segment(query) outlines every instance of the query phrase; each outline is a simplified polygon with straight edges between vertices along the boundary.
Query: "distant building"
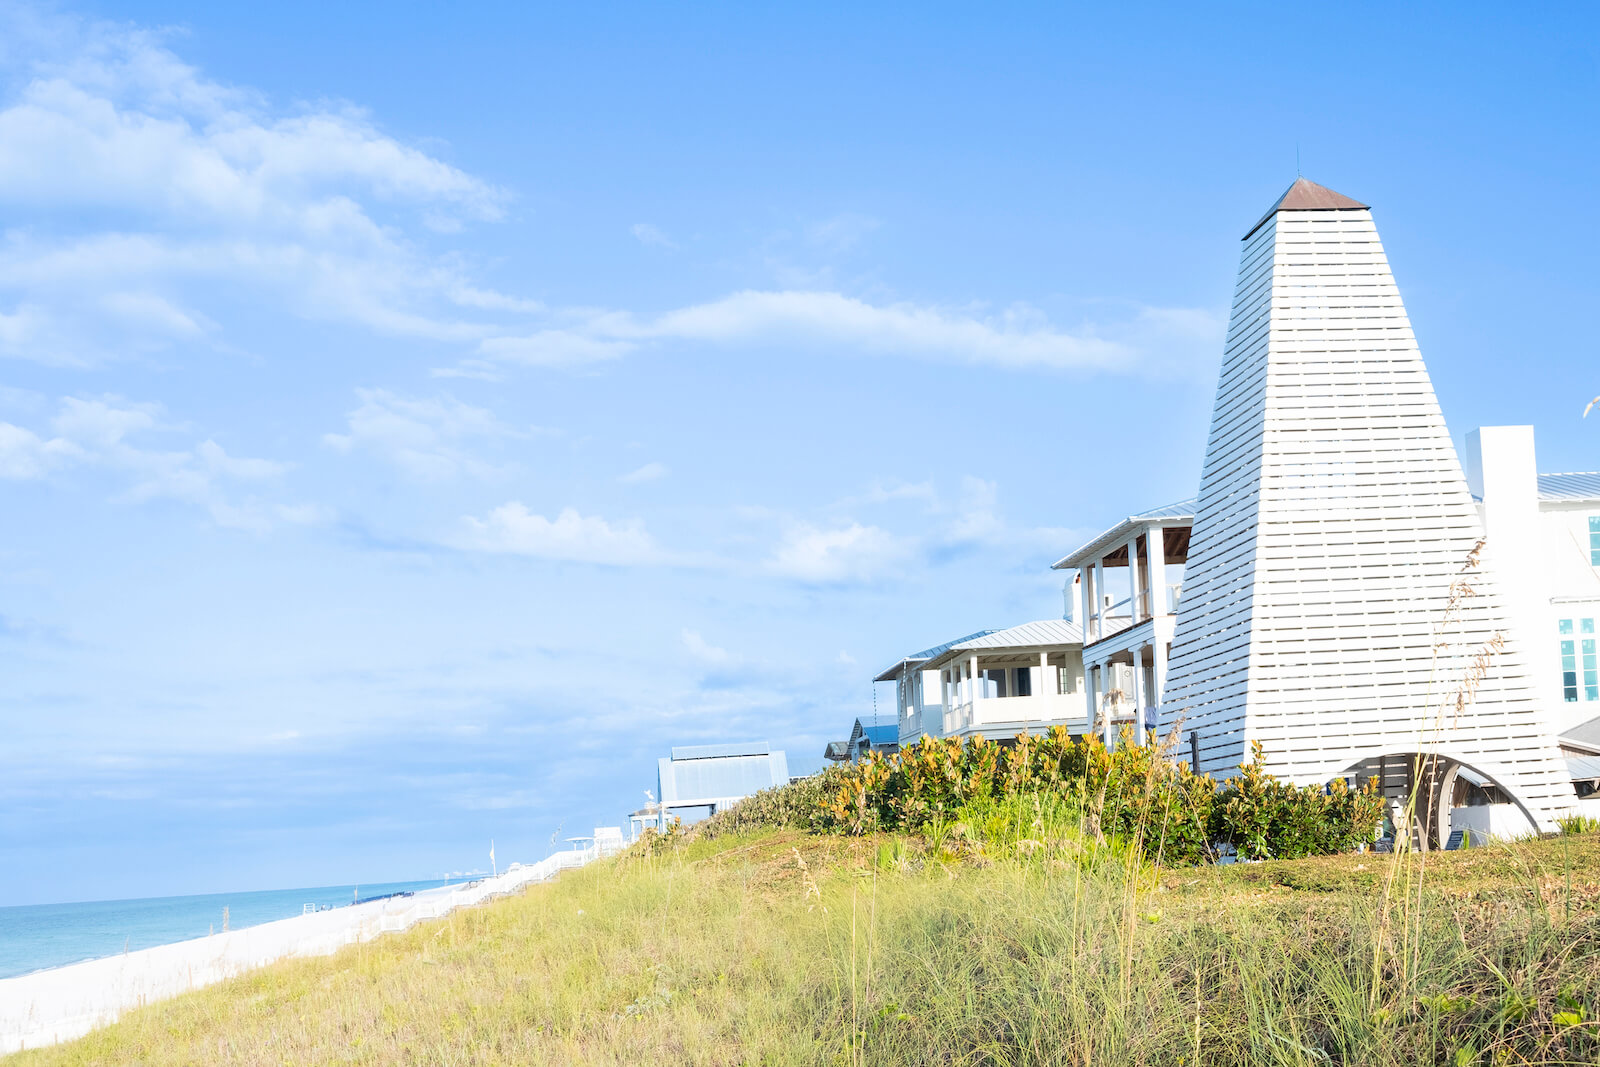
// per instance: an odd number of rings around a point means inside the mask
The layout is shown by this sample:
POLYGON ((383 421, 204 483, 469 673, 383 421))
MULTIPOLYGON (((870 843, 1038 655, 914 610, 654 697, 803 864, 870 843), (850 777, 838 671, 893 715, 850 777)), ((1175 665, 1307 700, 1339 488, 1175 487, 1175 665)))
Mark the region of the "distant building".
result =
POLYGON ((758 791, 788 784, 789 778, 786 756, 782 750, 772 750, 766 742, 672 747, 670 756, 658 761, 658 800, 649 807, 658 827, 664 828, 668 821, 675 818, 687 822, 698 821, 758 791))
POLYGON ((869 751, 885 754, 899 750, 899 730, 897 724, 867 725, 856 719, 849 740, 829 742, 825 748, 825 759, 837 762, 857 762, 869 751))

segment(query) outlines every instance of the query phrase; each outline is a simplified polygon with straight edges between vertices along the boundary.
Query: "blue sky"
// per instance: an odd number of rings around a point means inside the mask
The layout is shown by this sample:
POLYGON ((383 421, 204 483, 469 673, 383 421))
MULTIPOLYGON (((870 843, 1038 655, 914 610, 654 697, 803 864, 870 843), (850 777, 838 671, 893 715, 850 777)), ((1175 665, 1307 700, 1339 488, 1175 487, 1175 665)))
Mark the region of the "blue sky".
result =
POLYGON ((503 859, 543 856, 552 838, 618 822, 654 783, 654 758, 675 742, 769 738, 803 771, 873 703, 871 676, 901 654, 972 630, 1060 614, 1052 560, 1119 516, 1193 494, 1241 235, 1294 177, 1297 146, 1306 176, 1371 203, 1455 436, 1481 424, 1535 423, 1544 471, 1600 468, 1600 425, 1577 417, 1594 392, 1596 20, 1590 7, 1391 6, 1091 7, 546 7, 154 4, 0 9, 0 904, 423 877, 503 859))

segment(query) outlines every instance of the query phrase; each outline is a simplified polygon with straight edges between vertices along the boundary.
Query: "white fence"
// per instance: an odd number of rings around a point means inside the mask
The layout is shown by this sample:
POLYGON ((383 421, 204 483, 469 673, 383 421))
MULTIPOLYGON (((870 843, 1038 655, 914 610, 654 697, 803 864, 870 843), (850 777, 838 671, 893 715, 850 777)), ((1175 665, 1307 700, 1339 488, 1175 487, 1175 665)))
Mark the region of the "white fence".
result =
POLYGON ((329 955, 343 947, 394 931, 551 879, 562 870, 579 867, 613 850, 608 840, 584 849, 558 853, 536 864, 515 867, 497 877, 303 915, 219 934, 0 980, 0 1055, 80 1037, 94 1028, 116 1022, 122 1012, 219 982, 283 958, 329 955))

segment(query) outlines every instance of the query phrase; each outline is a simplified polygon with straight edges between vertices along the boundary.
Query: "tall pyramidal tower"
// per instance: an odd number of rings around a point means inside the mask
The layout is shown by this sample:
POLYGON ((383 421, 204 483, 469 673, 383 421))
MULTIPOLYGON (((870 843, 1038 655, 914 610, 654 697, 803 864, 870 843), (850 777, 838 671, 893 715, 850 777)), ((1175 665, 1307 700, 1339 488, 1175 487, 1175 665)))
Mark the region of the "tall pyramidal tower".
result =
POLYGON ((1413 753, 1436 753, 1504 790, 1537 825, 1546 828, 1575 798, 1524 653, 1480 546, 1482 527, 1368 206, 1299 178, 1245 237, 1211 425, 1163 706, 1198 735, 1201 771, 1230 774, 1260 742, 1272 773, 1306 784, 1402 764, 1413 753))

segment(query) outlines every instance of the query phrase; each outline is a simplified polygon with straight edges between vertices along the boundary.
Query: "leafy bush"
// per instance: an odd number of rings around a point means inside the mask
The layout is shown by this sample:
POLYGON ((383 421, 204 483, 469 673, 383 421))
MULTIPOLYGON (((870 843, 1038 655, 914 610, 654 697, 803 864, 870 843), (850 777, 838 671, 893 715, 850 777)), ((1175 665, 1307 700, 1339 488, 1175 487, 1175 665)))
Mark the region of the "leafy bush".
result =
POLYGON ((1556 821, 1564 834, 1583 834, 1600 832, 1600 817, 1577 813, 1559 817, 1556 821))
POLYGON ((1156 863, 1179 867, 1209 860, 1213 841, 1227 842, 1248 858, 1285 858, 1348 851, 1372 837, 1383 808, 1372 784, 1353 791, 1340 779, 1327 788, 1294 786, 1267 775, 1261 750, 1219 791, 1211 776, 1194 774, 1186 763, 1169 761, 1164 746, 1136 746, 1127 738, 1110 752, 1096 735, 1074 741, 1063 727, 1042 735, 1020 734, 1010 746, 982 739, 926 738, 888 757, 872 753, 858 763, 836 766, 799 783, 757 794, 718 814, 698 832, 710 837, 774 826, 856 835, 885 831, 916 832, 990 818, 997 800, 1040 795, 1067 802, 1089 837, 1131 843, 1156 863))
POLYGON ((1351 851, 1361 843, 1370 841, 1383 812, 1383 800, 1371 784, 1353 791, 1344 779, 1334 779, 1326 789, 1319 786, 1298 787, 1267 774, 1264 753, 1259 743, 1252 743, 1252 759, 1217 793, 1209 825, 1212 840, 1232 844, 1242 857, 1287 859, 1351 851))

